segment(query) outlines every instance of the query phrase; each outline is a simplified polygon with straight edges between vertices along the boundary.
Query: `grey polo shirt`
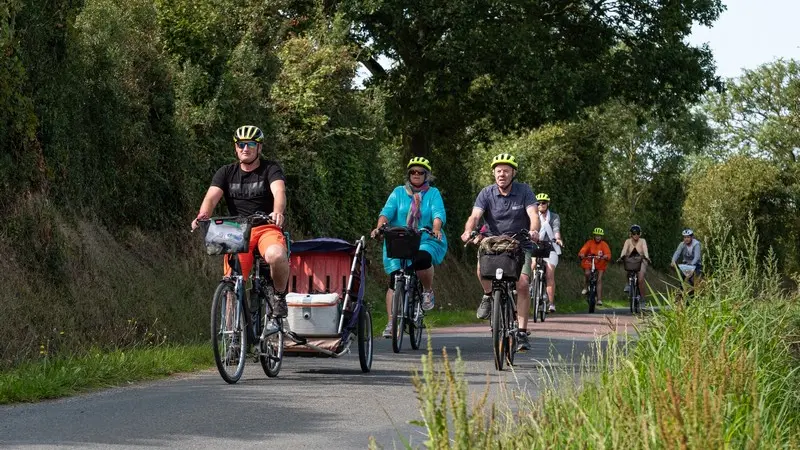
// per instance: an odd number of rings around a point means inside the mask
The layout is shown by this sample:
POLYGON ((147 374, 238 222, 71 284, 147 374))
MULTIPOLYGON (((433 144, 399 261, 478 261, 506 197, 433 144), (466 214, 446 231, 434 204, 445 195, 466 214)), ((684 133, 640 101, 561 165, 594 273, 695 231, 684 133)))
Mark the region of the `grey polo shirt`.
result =
POLYGON ((529 184, 512 182, 511 192, 505 196, 501 194, 497 185, 493 184, 482 189, 477 198, 474 207, 483 210, 484 219, 490 235, 512 234, 524 229, 528 230, 530 226, 530 219, 527 213, 527 207, 539 205, 529 184))

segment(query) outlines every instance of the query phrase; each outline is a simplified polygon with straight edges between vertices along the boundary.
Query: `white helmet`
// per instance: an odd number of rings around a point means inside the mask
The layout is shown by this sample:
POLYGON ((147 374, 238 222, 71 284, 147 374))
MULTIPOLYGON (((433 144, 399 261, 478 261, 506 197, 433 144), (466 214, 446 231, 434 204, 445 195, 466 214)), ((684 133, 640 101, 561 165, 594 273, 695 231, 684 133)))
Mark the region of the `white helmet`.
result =
POLYGON ((694 234, 692 229, 691 229, 688 228, 683 230, 682 235, 685 237, 689 236, 693 236, 693 234, 694 234))

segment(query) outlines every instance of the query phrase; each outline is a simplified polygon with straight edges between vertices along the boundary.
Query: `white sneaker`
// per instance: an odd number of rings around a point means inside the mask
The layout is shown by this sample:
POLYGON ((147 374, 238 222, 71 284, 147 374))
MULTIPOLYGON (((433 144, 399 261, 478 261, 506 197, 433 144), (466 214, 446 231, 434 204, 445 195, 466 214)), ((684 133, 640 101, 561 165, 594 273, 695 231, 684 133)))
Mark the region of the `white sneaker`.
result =
POLYGON ((392 321, 388 322, 382 334, 384 338, 391 338, 392 336, 392 327, 391 322, 392 321))
POLYGON ((588 293, 588 289, 584 288, 581 292, 581 295, 586 295, 588 293))
POLYGON ((629 293, 630 291, 630 285, 626 284, 624 287, 624 291, 625 293, 629 293))
POLYGON ((596 305, 601 306, 603 305, 602 300, 598 300, 596 304, 596 305))
POLYGON ((551 313, 556 312, 556 308, 554 304, 550 304, 549 307, 549 312, 551 313))
POLYGON ((433 291, 428 291, 430 292, 423 292, 423 295, 422 308, 424 311, 428 311, 434 308, 434 295, 433 291))

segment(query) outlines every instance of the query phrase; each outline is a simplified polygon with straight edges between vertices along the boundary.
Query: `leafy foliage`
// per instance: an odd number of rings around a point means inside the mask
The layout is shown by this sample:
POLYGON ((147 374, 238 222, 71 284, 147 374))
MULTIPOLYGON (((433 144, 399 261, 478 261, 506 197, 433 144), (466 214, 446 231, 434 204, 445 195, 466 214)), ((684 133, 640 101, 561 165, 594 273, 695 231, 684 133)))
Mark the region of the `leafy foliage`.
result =
POLYGON ((800 60, 779 60, 765 64, 753 70, 745 70, 743 74, 729 83, 725 92, 709 95, 706 108, 716 124, 721 137, 720 146, 729 152, 739 150, 751 155, 765 157, 787 163, 796 163, 800 157, 800 106, 797 101, 800 96, 800 60))
POLYGON ((478 124, 500 132, 537 126, 554 121, 574 118, 587 106, 597 105, 618 97, 643 106, 655 106, 659 112, 666 115, 698 97, 716 83, 709 48, 694 48, 683 42, 694 22, 710 24, 723 9, 719 0, 684 3, 637 0, 618 2, 592 1, 567 2, 467 1, 438 2, 397 0, 346 0, 328 3, 331 10, 342 12, 355 25, 351 38, 364 48, 364 59, 373 76, 371 82, 393 93, 385 109, 393 132, 403 135, 407 153, 426 155, 436 145, 458 136, 478 124), (382 54, 395 62, 391 69, 382 68, 373 58, 382 54))
POLYGON ((711 166, 690 177, 687 188, 688 194, 684 208, 685 223, 693 228, 700 236, 707 235, 709 231, 709 212, 714 208, 721 217, 731 225, 734 230, 743 230, 747 228, 747 214, 752 213, 755 219, 755 224, 761 237, 760 248, 762 258, 770 246, 774 246, 782 262, 790 268, 796 264, 796 259, 786 257, 795 253, 798 243, 792 206, 791 196, 779 165, 773 162, 746 156, 736 156, 723 163, 711 166))

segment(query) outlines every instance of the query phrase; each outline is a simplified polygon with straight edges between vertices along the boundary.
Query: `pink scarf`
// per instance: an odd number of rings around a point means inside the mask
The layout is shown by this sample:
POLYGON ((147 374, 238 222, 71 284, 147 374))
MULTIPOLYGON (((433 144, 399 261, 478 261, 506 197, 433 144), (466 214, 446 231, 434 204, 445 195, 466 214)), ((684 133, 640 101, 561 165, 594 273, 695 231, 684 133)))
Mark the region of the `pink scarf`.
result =
POLYGON ((405 189, 407 194, 413 198, 408 212, 406 223, 409 228, 417 229, 419 222, 421 219, 421 205, 422 197, 430 188, 429 184, 426 182, 418 188, 413 186, 409 181, 405 185, 405 189))

